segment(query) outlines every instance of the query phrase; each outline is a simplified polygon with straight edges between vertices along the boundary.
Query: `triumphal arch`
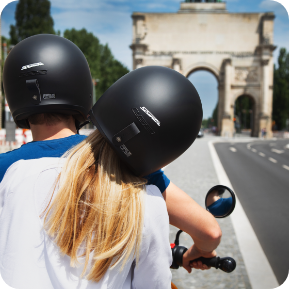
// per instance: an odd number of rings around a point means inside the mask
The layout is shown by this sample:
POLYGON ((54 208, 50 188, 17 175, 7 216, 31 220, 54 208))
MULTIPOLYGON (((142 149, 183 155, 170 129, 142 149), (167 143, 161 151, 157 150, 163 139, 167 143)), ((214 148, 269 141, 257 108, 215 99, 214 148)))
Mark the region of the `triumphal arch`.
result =
POLYGON ((264 13, 229 13, 226 9, 226 3, 199 2, 180 2, 180 9, 175 13, 143 13, 137 12, 133 13, 133 40, 131 46, 133 53, 133 69, 151 65, 160 65, 174 69, 187 77, 193 72, 199 70, 206 70, 214 74, 218 82, 219 103, 218 108, 218 128, 221 136, 232 136, 234 132, 234 105, 237 98, 241 96, 247 96, 251 98, 253 106, 252 136, 259 136, 262 128, 266 128, 268 137, 272 137, 271 123, 273 88, 273 51, 276 47, 273 43, 273 21, 275 16, 272 12, 264 13))

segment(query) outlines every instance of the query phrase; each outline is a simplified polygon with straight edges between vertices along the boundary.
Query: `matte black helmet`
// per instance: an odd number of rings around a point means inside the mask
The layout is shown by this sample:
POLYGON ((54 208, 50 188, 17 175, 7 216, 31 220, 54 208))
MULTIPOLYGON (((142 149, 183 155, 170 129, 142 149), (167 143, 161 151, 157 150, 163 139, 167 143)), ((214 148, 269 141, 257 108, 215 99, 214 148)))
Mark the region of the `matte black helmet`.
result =
POLYGON ((174 160, 187 150, 197 137, 202 121, 202 105, 198 93, 193 85, 186 77, 171 69, 158 66, 148 66, 130 72, 114 83, 100 98, 89 113, 88 117, 112 146, 119 156, 136 175, 145 176, 165 166, 174 160))
POLYGON ((21 128, 29 128, 28 117, 33 114, 44 113, 56 113, 71 114, 79 122, 85 121, 88 112, 92 106, 92 80, 88 64, 85 57, 79 48, 75 44, 68 40, 59 36, 46 34, 39 34, 25 39, 17 44, 10 52, 5 62, 3 74, 3 81, 5 94, 11 112, 15 122, 21 128))

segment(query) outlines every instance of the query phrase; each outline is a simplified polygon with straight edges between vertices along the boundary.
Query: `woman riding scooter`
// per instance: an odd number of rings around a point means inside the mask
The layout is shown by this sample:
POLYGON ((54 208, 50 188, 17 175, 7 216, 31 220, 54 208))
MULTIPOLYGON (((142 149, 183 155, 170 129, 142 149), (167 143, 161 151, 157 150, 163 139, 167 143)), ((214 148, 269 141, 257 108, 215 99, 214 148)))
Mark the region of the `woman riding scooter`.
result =
MULTIPOLYGON (((147 181, 141 177, 162 168, 180 156, 194 141, 200 128, 202 117, 202 109, 199 97, 193 85, 182 75, 170 69, 161 67, 146 67, 132 72, 123 77, 107 90, 89 113, 89 119, 98 128, 89 137, 65 154, 64 158, 44 158, 36 160, 21 160, 13 164, 8 170, 1 184, 1 190, 4 190, 4 204, 0 219, 1 226, 0 249, 0 270, 3 278, 9 286, 20 288, 159 288, 170 288, 171 276, 169 268, 171 264, 171 249, 169 245, 169 221, 164 200, 157 187, 145 185, 147 181)), ((208 228, 203 228, 202 221, 207 215, 196 211, 194 216, 198 221, 196 228, 196 236, 208 228)), ((184 264, 188 264, 197 249, 193 245, 184 255, 184 264)), ((216 248, 209 248, 211 252, 216 248)))

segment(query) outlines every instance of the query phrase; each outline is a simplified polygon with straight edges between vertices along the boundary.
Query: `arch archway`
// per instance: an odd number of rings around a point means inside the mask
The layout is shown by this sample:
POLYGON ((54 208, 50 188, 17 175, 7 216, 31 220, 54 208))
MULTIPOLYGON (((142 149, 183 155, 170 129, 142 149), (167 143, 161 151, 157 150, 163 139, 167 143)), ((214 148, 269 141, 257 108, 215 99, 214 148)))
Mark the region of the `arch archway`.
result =
POLYGON ((256 120, 255 122, 256 116, 256 102, 253 96, 248 94, 242 94, 235 99, 234 108, 234 124, 236 133, 239 133, 244 134, 248 136, 255 136, 256 132, 256 124, 255 126, 256 120))
POLYGON ((218 88, 219 84, 216 75, 212 71, 208 69, 204 69, 203 67, 197 67, 190 72, 187 76, 188 80, 190 80, 197 90, 201 99, 203 110, 203 119, 202 126, 203 128, 212 130, 213 132, 217 132, 218 124, 218 103, 219 97, 218 88))
POLYGON ((229 13, 226 9, 226 2, 214 3, 206 2, 202 3, 188 2, 181 2, 180 10, 175 13, 152 13, 134 12, 132 16, 133 22, 133 39, 130 47, 133 53, 133 69, 151 65, 158 65, 172 68, 187 77, 194 71, 207 70, 214 74, 218 82, 218 127, 221 136, 233 136, 234 128, 234 112, 235 96, 250 95, 254 98, 255 104, 253 136, 259 136, 262 128, 266 128, 268 137, 272 137, 271 121, 273 90, 273 52, 275 48, 273 41, 273 21, 275 17, 273 13, 229 13))
POLYGON ((217 80, 218 84, 219 82, 219 76, 220 72, 215 66, 210 63, 205 62, 201 62, 199 63, 195 63, 188 66, 184 72, 183 70, 183 76, 184 74, 187 78, 193 73, 202 70, 207 71, 213 74, 217 80))

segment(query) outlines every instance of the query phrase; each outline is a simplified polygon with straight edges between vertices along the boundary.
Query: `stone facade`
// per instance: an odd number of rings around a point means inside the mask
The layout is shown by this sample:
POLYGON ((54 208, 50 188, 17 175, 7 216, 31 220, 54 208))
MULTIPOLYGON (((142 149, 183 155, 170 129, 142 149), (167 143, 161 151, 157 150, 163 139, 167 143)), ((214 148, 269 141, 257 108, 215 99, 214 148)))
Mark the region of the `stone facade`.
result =
POLYGON ((252 136, 259 136, 262 128, 266 128, 268 137, 272 137, 271 122, 273 89, 273 57, 272 52, 276 48, 273 44, 273 21, 275 17, 273 13, 229 13, 226 9, 226 3, 180 3, 180 10, 175 13, 133 13, 133 41, 130 47, 133 52, 133 69, 150 65, 158 65, 172 68, 187 77, 193 72, 199 70, 206 70, 214 74, 218 82, 219 101, 218 116, 219 114, 218 127, 222 136, 232 136, 234 131, 233 119, 235 102, 238 97, 244 95, 249 96, 253 101, 253 123, 252 136))

